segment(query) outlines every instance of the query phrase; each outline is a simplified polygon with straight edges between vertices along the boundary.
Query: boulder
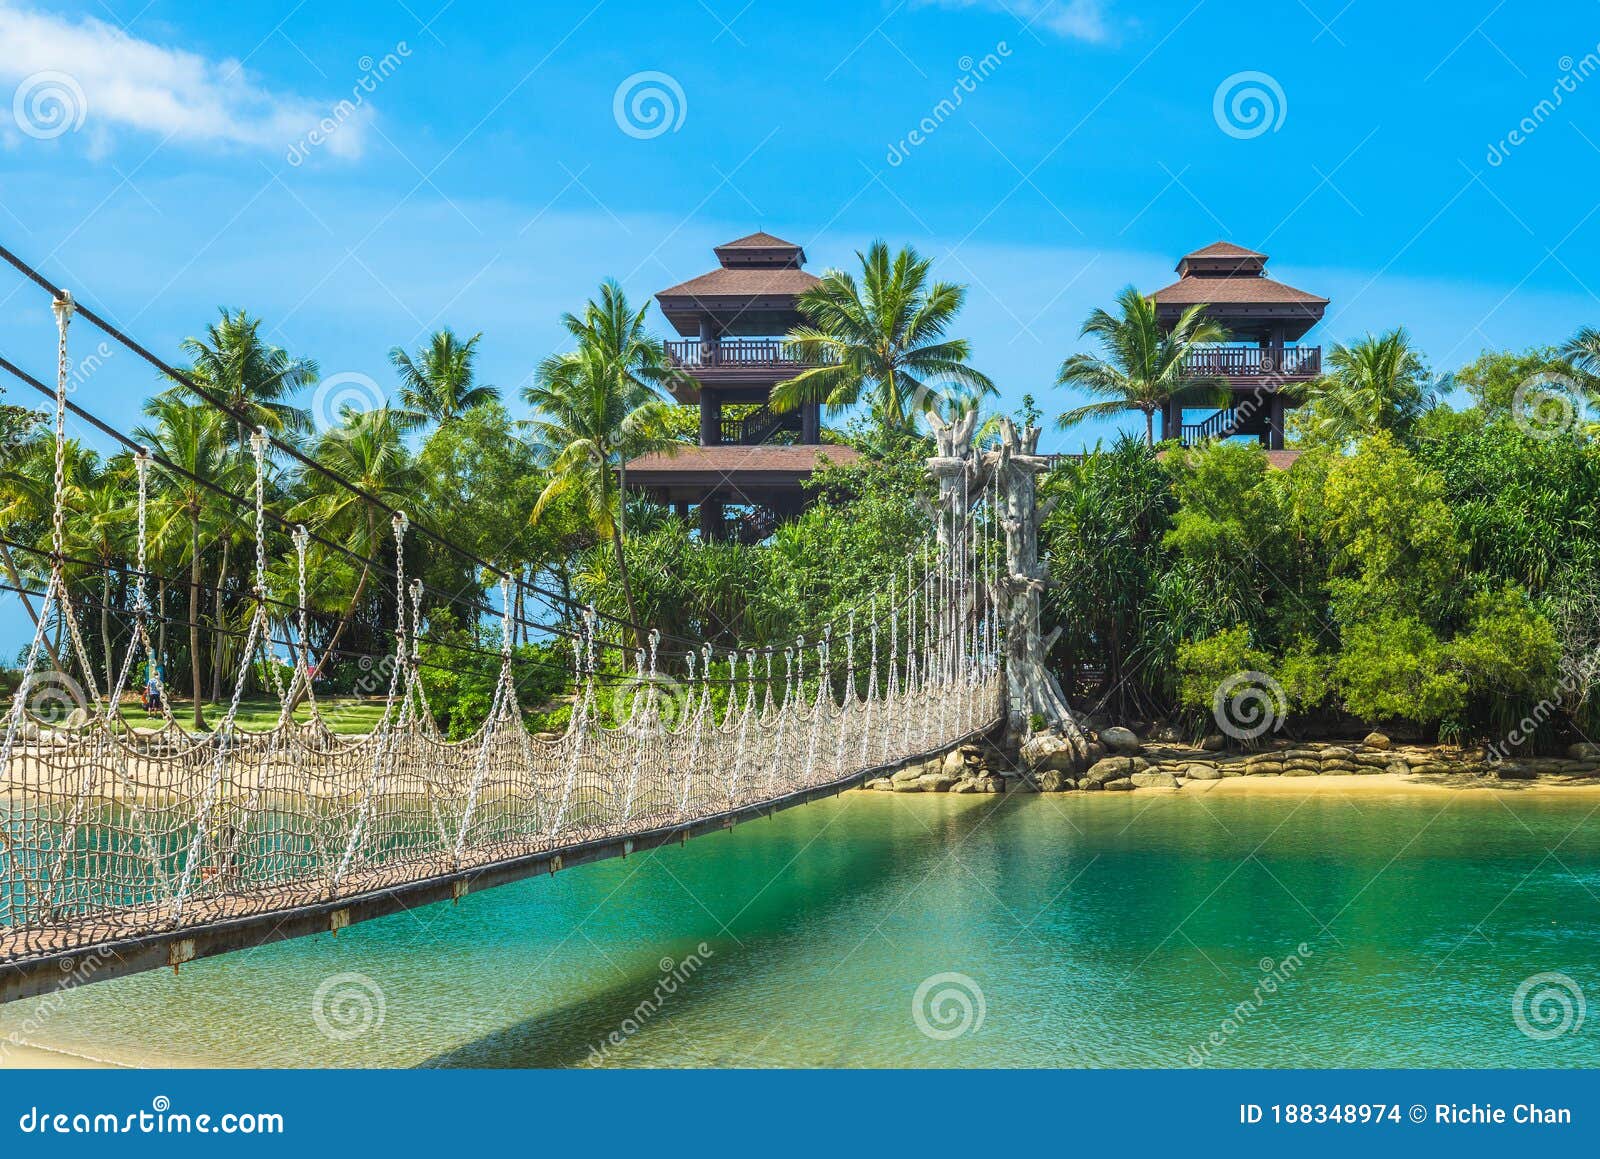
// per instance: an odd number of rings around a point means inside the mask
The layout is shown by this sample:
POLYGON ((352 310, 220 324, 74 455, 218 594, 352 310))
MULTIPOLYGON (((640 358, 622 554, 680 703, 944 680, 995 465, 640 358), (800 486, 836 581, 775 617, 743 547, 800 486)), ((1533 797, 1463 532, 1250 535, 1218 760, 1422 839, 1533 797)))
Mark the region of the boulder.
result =
POLYGON ((1049 732, 1040 732, 1029 736, 1022 746, 1020 754, 1023 764, 1031 771, 1053 770, 1071 772, 1077 767, 1078 759, 1069 740, 1057 734, 1049 732))
POLYGON ((914 780, 912 781, 896 781, 892 782, 894 792, 901 793, 917 793, 922 792, 922 787, 919 781, 914 780))
POLYGON ((1284 764, 1279 761, 1258 761, 1249 763, 1244 766, 1244 774, 1261 776, 1280 775, 1284 772, 1284 764))
POLYGON ((1391 756, 1383 752, 1363 752, 1355 754, 1354 759, 1358 765, 1370 766, 1378 770, 1385 769, 1391 762, 1391 756))
POLYGON ((1493 766, 1494 774, 1501 780, 1532 780, 1537 775, 1532 768, 1519 762, 1501 762, 1493 766))
POLYGON ((1175 777, 1167 772, 1156 770, 1147 770, 1133 773, 1129 779, 1135 788, 1156 788, 1179 789, 1179 784, 1175 777))
POLYGON ((978 782, 974 780, 961 780, 951 787, 950 792, 954 794, 968 794, 980 791, 978 782))
POLYGON ((1105 782, 1101 787, 1106 791, 1131 791, 1135 786, 1131 778, 1126 777, 1105 782))
POLYGON ((1366 748, 1376 750, 1389 750, 1392 746, 1392 740, 1386 735, 1376 730, 1366 735, 1361 742, 1366 748))
POLYGON ((1216 733, 1205 736, 1200 743, 1201 750, 1211 752, 1220 752, 1226 747, 1226 737, 1222 734, 1216 733))
POLYGON ((1401 775, 1408 775, 1411 771, 1411 766, 1407 763, 1403 761, 1394 761, 1387 766, 1385 771, 1392 774, 1401 775))
POLYGON ((942 773, 947 776, 959 778, 965 771, 967 760, 960 749, 950 751, 942 760, 942 773))
POLYGON ((923 776, 917 783, 918 787, 925 792, 947 792, 959 781, 960 777, 940 772, 923 776))
POLYGON ((989 775, 979 779, 977 783, 978 791, 988 794, 997 794, 1005 791, 1006 783, 1003 778, 993 775, 989 775))
POLYGON ((1300 764, 1285 766, 1281 775, 1285 777, 1307 777, 1320 775, 1317 767, 1300 764))
POLYGON ((1048 769, 1038 773, 1035 778, 1039 791, 1049 793, 1061 792, 1075 787, 1075 783, 1066 777, 1062 772, 1052 769, 1048 769))
POLYGON ((863 788, 876 791, 893 791, 894 785, 890 779, 886 778, 876 778, 866 782, 863 788))
POLYGON ((1141 757, 1125 756, 1114 756, 1101 759, 1089 768, 1082 778, 1085 782, 1092 782, 1101 784, 1114 779, 1123 778, 1147 768, 1149 763, 1141 757))
POLYGON ((1113 726, 1102 731, 1098 738, 1111 752, 1126 755, 1136 754, 1141 750, 1142 745, 1137 735, 1127 728, 1119 726, 1113 726))
POLYGON ((1352 761, 1324 761, 1320 768, 1320 775, 1354 775, 1361 771, 1361 766, 1352 761))
POLYGON ((1104 745, 1098 741, 1089 741, 1086 747, 1085 766, 1091 765, 1106 756, 1108 751, 1104 745))
POLYGON ((924 774, 924 767, 920 763, 907 766, 895 771, 889 779, 897 786, 905 784, 915 784, 924 774))
POLYGON ((1589 742, 1583 742, 1570 745, 1567 751, 1570 759, 1577 761, 1593 761, 1600 760, 1600 744, 1589 742))
POLYGON ((1342 746, 1333 745, 1322 748, 1319 755, 1325 761, 1336 759, 1347 760, 1353 758, 1354 754, 1352 749, 1342 746))
POLYGON ((1100 791, 1104 789, 1104 784, 1100 782, 1084 779, 1079 782, 1079 788, 1084 791, 1100 791))
POLYGON ((1183 735, 1178 728, 1172 725, 1162 725, 1154 729, 1150 738, 1160 743, 1173 744, 1182 742, 1183 735))
POLYGON ((1215 766, 1197 763, 1192 763, 1185 767, 1184 775, 1190 780, 1214 780, 1222 778, 1225 774, 1222 770, 1215 766))

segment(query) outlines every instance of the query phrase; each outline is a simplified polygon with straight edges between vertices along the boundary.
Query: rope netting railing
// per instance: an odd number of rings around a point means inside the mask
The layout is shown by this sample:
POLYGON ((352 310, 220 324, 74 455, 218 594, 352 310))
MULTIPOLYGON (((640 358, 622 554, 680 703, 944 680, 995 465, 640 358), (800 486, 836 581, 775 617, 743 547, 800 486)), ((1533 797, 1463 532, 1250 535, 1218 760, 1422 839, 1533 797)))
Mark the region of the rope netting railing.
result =
POLYGON ((453 875, 590 842, 671 828, 848 782, 862 773, 947 747, 1001 720, 1002 521, 994 480, 948 456, 935 460, 940 496, 932 530, 865 604, 839 613, 813 638, 743 650, 705 645, 668 653, 657 632, 633 652, 633 676, 618 683, 596 657, 608 643, 592 608, 572 638, 572 714, 559 736, 527 729, 513 673, 514 600, 509 577, 500 575, 501 664, 486 717, 473 734, 454 741, 441 735, 428 702, 421 660, 423 586, 405 574, 406 515, 393 513, 395 627, 379 721, 363 736, 340 736, 327 726, 311 683, 315 666, 307 626, 306 530, 294 529, 297 592, 269 591, 264 500, 267 440, 255 435, 253 603, 227 708, 211 733, 187 732, 174 718, 153 662, 160 725, 137 727, 122 715, 123 696, 139 660, 154 661, 145 577, 147 455, 137 455, 139 553, 126 651, 100 691, 78 626, 64 565, 67 336, 75 305, 64 291, 54 300, 58 334, 54 426, 56 469, 49 577, 0 748, 0 963, 304 907, 453 875), (59 621, 89 707, 63 725, 43 725, 25 710, 32 683, 61 677, 40 664, 48 624, 59 621), (268 663, 279 712, 274 726, 257 732, 239 727, 239 709, 259 646, 276 643, 294 659, 287 681, 268 663))

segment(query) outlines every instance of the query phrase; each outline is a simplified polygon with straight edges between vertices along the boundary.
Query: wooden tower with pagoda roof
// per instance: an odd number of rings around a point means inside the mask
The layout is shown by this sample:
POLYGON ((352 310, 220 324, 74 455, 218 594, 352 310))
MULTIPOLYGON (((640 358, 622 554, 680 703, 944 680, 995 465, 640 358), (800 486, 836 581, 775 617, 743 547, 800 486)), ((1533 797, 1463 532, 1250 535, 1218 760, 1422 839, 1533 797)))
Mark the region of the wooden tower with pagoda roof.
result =
POLYGON ((1266 272, 1267 255, 1221 240, 1184 256, 1176 267, 1180 279, 1154 293, 1157 317, 1169 330, 1187 308, 1201 303, 1207 316, 1228 330, 1229 342, 1198 348, 1185 363, 1185 371, 1197 380, 1224 381, 1231 395, 1228 405, 1204 416, 1188 416, 1185 400, 1177 400, 1162 413, 1162 437, 1191 445, 1207 439, 1241 436, 1257 437, 1268 449, 1283 449, 1285 412, 1296 405, 1290 387, 1313 380, 1321 374, 1321 346, 1299 344, 1299 340, 1320 321, 1330 300, 1271 279, 1266 272))
POLYGON ((656 294, 659 309, 680 337, 665 342, 669 362, 676 371, 668 387, 678 402, 699 407, 699 445, 638 457, 625 465, 626 486, 675 507, 685 517, 696 506, 701 533, 708 538, 764 539, 779 519, 799 513, 807 500, 803 484, 824 457, 835 464, 853 461, 860 456, 852 448, 821 444, 820 405, 808 404, 781 415, 769 407, 771 389, 809 367, 785 336, 804 321, 796 301, 820 280, 803 269, 806 257, 801 246, 759 231, 713 248, 719 267, 656 294), (736 417, 724 415, 724 404, 755 404, 755 410, 736 417), (738 511, 730 526, 729 508, 738 511))

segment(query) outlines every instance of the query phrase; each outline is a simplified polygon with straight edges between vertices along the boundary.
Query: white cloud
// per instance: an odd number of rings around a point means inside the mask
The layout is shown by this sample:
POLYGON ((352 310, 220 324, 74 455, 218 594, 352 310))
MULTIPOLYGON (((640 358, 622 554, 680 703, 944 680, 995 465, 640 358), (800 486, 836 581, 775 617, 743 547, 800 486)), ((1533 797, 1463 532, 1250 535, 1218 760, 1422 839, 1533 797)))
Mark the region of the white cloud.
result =
MULTIPOLYGON (((143 40, 89 16, 77 21, 0 2, 0 123, 32 137, 56 137, 82 127, 95 145, 102 148, 116 129, 133 129, 188 143, 234 145, 284 151, 330 114, 332 108, 299 96, 274 93, 260 86, 235 59, 212 61, 191 52, 143 40)), ((359 157, 363 145, 361 117, 344 121, 324 144, 329 153, 344 157, 359 157)))
POLYGON ((1046 29, 1063 37, 1095 43, 1104 43, 1112 38, 1112 31, 1107 22, 1103 0, 922 0, 940 7, 955 9, 974 8, 1008 13, 1037 29, 1046 29))

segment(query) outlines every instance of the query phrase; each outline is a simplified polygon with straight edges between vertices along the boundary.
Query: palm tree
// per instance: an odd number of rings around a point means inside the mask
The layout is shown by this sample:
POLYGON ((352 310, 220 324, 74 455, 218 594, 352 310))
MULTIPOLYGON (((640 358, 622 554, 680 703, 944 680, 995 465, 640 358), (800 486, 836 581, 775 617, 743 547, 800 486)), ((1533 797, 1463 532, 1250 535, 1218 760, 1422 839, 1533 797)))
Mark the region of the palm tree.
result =
MULTIPOLYGON (((192 374, 213 392, 221 395, 234 410, 247 416, 251 427, 298 435, 311 429, 310 413, 292 405, 287 401, 319 376, 317 364, 311 360, 292 357, 284 350, 264 341, 259 333, 263 320, 249 317, 243 309, 231 313, 223 307, 220 322, 209 325, 203 338, 186 338, 181 346, 192 359, 192 374)), ((248 431, 240 429, 237 442, 242 453, 248 431)))
MULTIPOLYGON (((339 478, 348 482, 392 508, 415 510, 415 497, 421 479, 403 439, 410 423, 407 415, 387 407, 368 411, 346 410, 342 424, 319 437, 312 452, 317 461, 339 478)), ((306 521, 322 533, 363 558, 352 593, 323 652, 332 655, 359 606, 371 577, 371 560, 384 557, 392 548, 392 521, 367 499, 323 474, 309 469, 303 477, 307 496, 291 510, 290 517, 306 521)))
POLYGON ((577 350, 547 358, 537 370, 535 384, 524 390, 524 398, 537 412, 530 424, 550 478, 535 504, 531 517, 536 522, 554 500, 569 494, 579 501, 596 536, 612 542, 629 617, 642 644, 645 632, 639 622, 625 552, 625 465, 628 459, 647 452, 675 447, 666 423, 671 409, 655 389, 668 372, 664 349, 643 327, 647 307, 632 311, 620 286, 609 280, 602 284, 599 301, 590 300, 582 315, 565 314, 562 324, 577 341, 577 350))
POLYGON ((1117 297, 1120 317, 1098 308, 1084 322, 1079 336, 1095 336, 1104 356, 1081 353, 1066 358, 1059 371, 1056 385, 1080 388, 1105 400, 1074 408, 1057 418, 1058 429, 1067 429, 1091 418, 1110 416, 1135 409, 1145 416, 1147 446, 1154 446, 1154 415, 1177 400, 1226 405, 1228 391, 1219 379, 1197 379, 1184 373, 1185 360, 1197 347, 1227 341, 1227 330, 1204 316, 1205 304, 1188 307, 1169 330, 1158 321, 1155 300, 1129 285, 1117 297))
POLYGON ((861 255, 862 283, 843 270, 828 270, 817 285, 801 294, 797 306, 812 324, 794 329, 788 336, 798 356, 812 367, 774 388, 769 401, 775 410, 791 411, 804 404, 823 404, 834 414, 866 398, 873 417, 885 431, 911 431, 919 414, 935 408, 947 393, 968 405, 996 389, 990 379, 969 365, 970 343, 945 335, 965 301, 965 287, 951 283, 928 281, 932 260, 920 257, 912 247, 904 247, 891 259, 887 244, 877 240, 861 255))
POLYGON ((1328 354, 1326 373, 1297 392, 1309 410, 1299 419, 1304 428, 1338 446, 1372 431, 1385 430, 1404 436, 1421 416, 1438 402, 1442 391, 1403 327, 1375 336, 1369 334, 1352 345, 1336 344, 1328 354))
POLYGON ((203 528, 213 514, 214 500, 206 482, 230 489, 239 473, 239 460, 231 453, 225 416, 210 407, 187 405, 168 391, 149 400, 144 408, 155 424, 137 427, 134 434, 160 458, 172 464, 178 471, 165 470, 158 464, 152 476, 153 537, 176 539, 180 528, 187 529, 187 554, 189 565, 189 636, 194 728, 204 729, 200 636, 201 591, 203 576, 203 528))
POLYGON ((1584 327, 1559 348, 1559 356, 1583 378, 1585 386, 1591 394, 1600 393, 1600 329, 1593 327, 1584 327))
POLYGON ((500 398, 498 388, 474 385, 474 360, 481 332, 463 342, 447 327, 433 333, 428 345, 414 357, 398 346, 390 350, 389 358, 401 377, 400 403, 419 418, 442 426, 454 421, 471 408, 500 398))

